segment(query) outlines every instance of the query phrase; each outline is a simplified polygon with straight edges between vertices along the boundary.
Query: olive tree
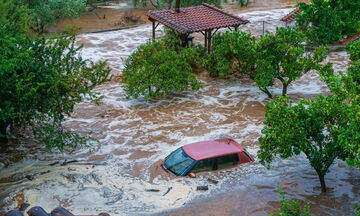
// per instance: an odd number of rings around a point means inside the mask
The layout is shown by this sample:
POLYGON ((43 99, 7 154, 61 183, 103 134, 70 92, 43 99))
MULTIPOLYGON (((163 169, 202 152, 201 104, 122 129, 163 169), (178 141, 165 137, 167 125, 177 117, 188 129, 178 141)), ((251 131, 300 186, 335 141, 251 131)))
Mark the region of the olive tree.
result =
POLYGON ((109 80, 110 70, 103 61, 96 64, 79 56, 80 47, 75 47, 75 35, 68 32, 48 37, 33 35, 29 28, 32 24, 31 12, 25 6, 16 6, 10 1, 0 0, 0 51, 0 130, 1 139, 6 139, 8 128, 31 127, 37 139, 44 142, 48 147, 62 149, 66 146, 75 147, 80 144, 85 144, 90 137, 84 137, 63 128, 62 124, 66 116, 70 116, 76 103, 81 102, 86 98, 91 101, 99 102, 100 96, 92 91, 96 86, 109 80))

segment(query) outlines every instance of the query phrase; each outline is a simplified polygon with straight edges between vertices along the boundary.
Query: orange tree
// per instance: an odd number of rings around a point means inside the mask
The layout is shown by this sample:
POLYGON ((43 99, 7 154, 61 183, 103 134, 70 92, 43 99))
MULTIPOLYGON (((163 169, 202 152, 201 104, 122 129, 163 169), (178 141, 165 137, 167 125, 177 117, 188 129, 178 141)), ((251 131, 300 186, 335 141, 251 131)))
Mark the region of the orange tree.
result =
POLYGON ((352 65, 348 68, 346 73, 335 74, 330 63, 322 67, 319 71, 322 78, 327 84, 333 94, 327 96, 319 95, 316 100, 308 100, 302 99, 297 104, 293 104, 287 97, 280 97, 272 101, 266 105, 266 117, 264 121, 265 126, 262 131, 263 135, 259 140, 261 145, 258 154, 261 163, 268 167, 277 155, 281 158, 287 158, 303 153, 318 175, 323 193, 326 191, 325 176, 335 159, 345 160, 350 165, 360 167, 360 62, 354 55, 356 49, 347 48, 351 58, 355 60, 352 65))

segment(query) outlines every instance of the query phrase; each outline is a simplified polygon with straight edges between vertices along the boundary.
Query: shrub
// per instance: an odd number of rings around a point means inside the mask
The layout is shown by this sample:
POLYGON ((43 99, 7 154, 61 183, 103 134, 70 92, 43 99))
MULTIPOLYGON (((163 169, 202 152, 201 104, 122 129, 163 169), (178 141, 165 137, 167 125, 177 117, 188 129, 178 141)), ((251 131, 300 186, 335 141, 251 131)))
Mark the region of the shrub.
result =
POLYGON ((185 48, 178 52, 164 48, 165 46, 164 41, 154 42, 140 46, 134 53, 130 55, 126 62, 125 68, 123 72, 123 87, 128 97, 138 98, 140 95, 144 96, 145 101, 150 98, 162 97, 186 90, 190 87, 193 90, 198 90, 201 86, 201 82, 197 80, 190 64, 194 61, 196 54, 195 50, 190 48, 185 48))

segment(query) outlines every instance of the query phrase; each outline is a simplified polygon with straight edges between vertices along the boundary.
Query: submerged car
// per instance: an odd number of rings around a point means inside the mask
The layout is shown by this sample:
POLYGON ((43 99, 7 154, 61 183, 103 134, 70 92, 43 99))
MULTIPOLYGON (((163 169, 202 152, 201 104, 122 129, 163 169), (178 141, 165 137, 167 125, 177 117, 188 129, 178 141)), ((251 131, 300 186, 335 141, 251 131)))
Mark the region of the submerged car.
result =
POLYGON ((194 173, 210 171, 223 169, 235 167, 239 165, 244 163, 253 162, 254 158, 238 143, 232 139, 217 139, 219 140, 214 140, 198 142, 185 145, 179 148, 166 157, 164 162, 163 167, 167 170, 178 176, 188 176, 195 177, 194 173))

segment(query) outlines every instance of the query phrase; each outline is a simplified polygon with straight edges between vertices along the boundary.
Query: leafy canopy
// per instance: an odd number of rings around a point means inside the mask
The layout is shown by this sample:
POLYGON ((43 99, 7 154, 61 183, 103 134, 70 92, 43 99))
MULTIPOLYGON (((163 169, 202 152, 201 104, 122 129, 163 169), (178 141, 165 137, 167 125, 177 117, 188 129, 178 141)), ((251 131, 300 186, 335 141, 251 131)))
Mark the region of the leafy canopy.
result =
POLYGON ((302 31, 304 32, 311 43, 317 45, 325 45, 336 42, 343 38, 345 36, 349 37, 359 32, 360 28, 360 1, 346 0, 313 0, 309 3, 300 2, 298 5, 301 11, 296 18, 297 24, 302 31))
POLYGON ((208 56, 207 68, 212 76, 226 77, 232 72, 240 74, 246 74, 255 81, 261 91, 265 92, 272 99, 272 93, 267 89, 275 84, 275 80, 279 80, 282 84, 283 88, 282 93, 283 97, 287 92, 287 87, 294 81, 313 69, 321 68, 321 63, 325 58, 326 49, 322 48, 317 49, 312 53, 306 52, 304 42, 306 38, 303 34, 289 28, 278 28, 275 34, 266 34, 257 40, 251 34, 240 31, 227 32, 223 34, 218 34, 214 37, 213 44, 213 52, 208 56))
POLYGON ((151 98, 162 97, 186 90, 190 87, 193 90, 198 90, 202 85, 193 72, 191 64, 193 64, 197 54, 193 48, 183 48, 177 52, 171 49, 162 41, 157 42, 153 41, 152 43, 148 43, 139 47, 135 52, 130 55, 126 61, 125 69, 123 71, 123 87, 128 97, 137 98, 142 95, 145 100, 151 98))
POLYGON ((108 81, 110 71, 103 62, 96 64, 79 56, 79 51, 82 47, 75 47, 75 35, 68 32, 46 38, 35 35, 31 35, 26 27, 31 26, 31 12, 24 6, 16 6, 10 2, 0 0, 0 8, 1 12, 0 19, 0 41, 0 65, 0 133, 3 138, 9 125, 16 127, 31 126, 37 139, 44 142, 50 148, 62 149, 66 146, 75 147, 79 144, 85 144, 88 139, 66 130, 62 126, 65 116, 70 116, 76 103, 81 102, 85 98, 96 102, 100 99, 99 95, 91 91, 95 86, 108 81))
POLYGON ((87 0, 16 0, 18 5, 26 6, 33 11, 34 15, 35 26, 37 26, 33 29, 39 32, 43 32, 46 26, 50 24, 54 24, 58 21, 65 18, 73 18, 77 17, 86 11, 87 0))
MULTIPOLYGON (((277 155, 281 158, 288 158, 301 153, 305 154, 311 165, 317 172, 322 187, 322 191, 326 191, 326 187, 324 177, 333 163, 335 159, 346 160, 349 165, 360 167, 360 71, 359 62, 357 61, 347 69, 347 74, 342 73, 335 75, 330 63, 319 69, 319 73, 333 94, 326 96, 319 95, 316 100, 300 100, 298 104, 294 105, 287 97, 280 97, 266 105, 265 127, 262 131, 263 135, 259 140, 261 145, 258 154, 261 163, 269 167, 270 164, 277 155)), ((354 58, 355 51, 350 51, 350 55, 354 58)))

